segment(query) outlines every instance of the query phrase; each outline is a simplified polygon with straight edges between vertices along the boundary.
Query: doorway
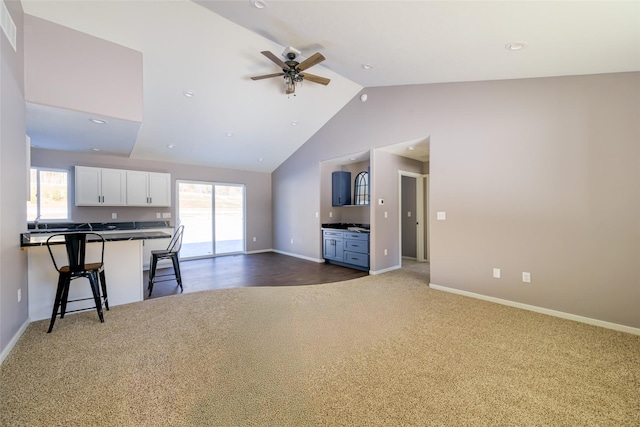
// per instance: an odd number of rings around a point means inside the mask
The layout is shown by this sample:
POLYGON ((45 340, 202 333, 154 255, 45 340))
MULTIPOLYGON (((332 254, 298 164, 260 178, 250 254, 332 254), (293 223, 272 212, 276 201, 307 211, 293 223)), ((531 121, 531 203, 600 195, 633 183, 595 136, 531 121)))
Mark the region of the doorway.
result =
POLYGON ((194 259, 221 255, 243 253, 245 249, 245 190, 244 185, 237 184, 215 183, 187 181, 177 181, 178 216, 180 223, 185 226, 181 254, 181 259, 194 259))
POLYGON ((400 187, 399 191, 400 199, 399 204, 400 210, 399 233, 399 239, 400 257, 399 264, 402 265, 402 258, 417 260, 419 262, 429 262, 429 256, 428 205, 428 175, 403 171, 399 171, 399 183, 400 187))

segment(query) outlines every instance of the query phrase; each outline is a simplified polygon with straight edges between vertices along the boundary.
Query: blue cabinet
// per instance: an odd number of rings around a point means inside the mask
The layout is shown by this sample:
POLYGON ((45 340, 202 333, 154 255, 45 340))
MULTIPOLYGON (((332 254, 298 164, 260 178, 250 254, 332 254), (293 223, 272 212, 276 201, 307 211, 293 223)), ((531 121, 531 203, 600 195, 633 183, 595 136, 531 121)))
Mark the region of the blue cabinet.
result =
POLYGON ((369 267, 369 233, 360 233, 344 231, 331 230, 323 229, 323 256, 326 262, 341 265, 347 267, 368 271, 369 267))
POLYGON ((326 260, 339 261, 343 261, 344 244, 343 239, 342 232, 332 231, 323 231, 323 258, 326 260))
POLYGON ((344 171, 336 171, 332 173, 332 206, 338 206, 351 205, 351 173, 344 171))

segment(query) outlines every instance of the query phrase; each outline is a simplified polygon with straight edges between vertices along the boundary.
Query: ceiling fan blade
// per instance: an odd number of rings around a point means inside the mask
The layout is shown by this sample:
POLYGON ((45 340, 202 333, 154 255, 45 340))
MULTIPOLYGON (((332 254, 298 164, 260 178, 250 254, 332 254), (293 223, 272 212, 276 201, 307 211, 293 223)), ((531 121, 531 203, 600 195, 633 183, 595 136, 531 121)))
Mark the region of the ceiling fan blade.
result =
POLYGON ((269 51, 262 51, 261 53, 279 66, 284 70, 288 70, 290 67, 286 64, 279 58, 271 52, 269 51))
POLYGON ((252 80, 258 80, 275 77, 283 76, 285 74, 283 73, 276 73, 272 74, 264 75, 259 76, 251 77, 252 80))
POLYGON ((296 68, 300 71, 306 70, 307 69, 325 60, 325 58, 322 54, 318 53, 315 53, 315 54, 305 60, 299 64, 296 68))
POLYGON ((330 79, 315 75, 306 73, 301 73, 304 79, 312 82, 324 85, 328 85, 330 81, 330 79))

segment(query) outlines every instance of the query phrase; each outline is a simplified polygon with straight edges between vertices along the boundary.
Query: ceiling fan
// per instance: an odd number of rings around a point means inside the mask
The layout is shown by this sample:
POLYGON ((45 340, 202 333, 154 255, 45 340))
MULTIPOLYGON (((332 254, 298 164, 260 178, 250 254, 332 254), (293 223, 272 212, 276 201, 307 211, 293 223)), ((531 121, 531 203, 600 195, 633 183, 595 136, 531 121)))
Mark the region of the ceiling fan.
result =
POLYGON ((285 81, 286 89, 286 94, 294 94, 296 85, 298 85, 304 80, 324 85, 329 85, 330 79, 303 72, 307 69, 325 60, 325 58, 321 53, 316 53, 300 63, 294 59, 302 52, 290 47, 283 52, 283 56, 287 58, 287 61, 283 61, 270 51, 262 51, 261 53, 282 68, 282 72, 259 76, 251 77, 252 80, 258 80, 275 77, 283 76, 285 81))

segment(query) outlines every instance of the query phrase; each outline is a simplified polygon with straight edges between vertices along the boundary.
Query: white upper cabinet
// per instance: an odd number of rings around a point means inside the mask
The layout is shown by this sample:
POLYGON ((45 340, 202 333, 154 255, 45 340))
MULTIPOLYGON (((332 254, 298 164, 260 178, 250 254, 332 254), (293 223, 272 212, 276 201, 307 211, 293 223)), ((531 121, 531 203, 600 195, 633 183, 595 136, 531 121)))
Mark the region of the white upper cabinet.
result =
POLYGON ((170 182, 171 184, 170 174, 162 173, 135 171, 127 171, 127 206, 152 206, 167 207, 171 206, 171 201, 170 182))
POLYGON ((75 206, 122 206, 126 205, 126 171, 123 170, 75 166, 75 206))

